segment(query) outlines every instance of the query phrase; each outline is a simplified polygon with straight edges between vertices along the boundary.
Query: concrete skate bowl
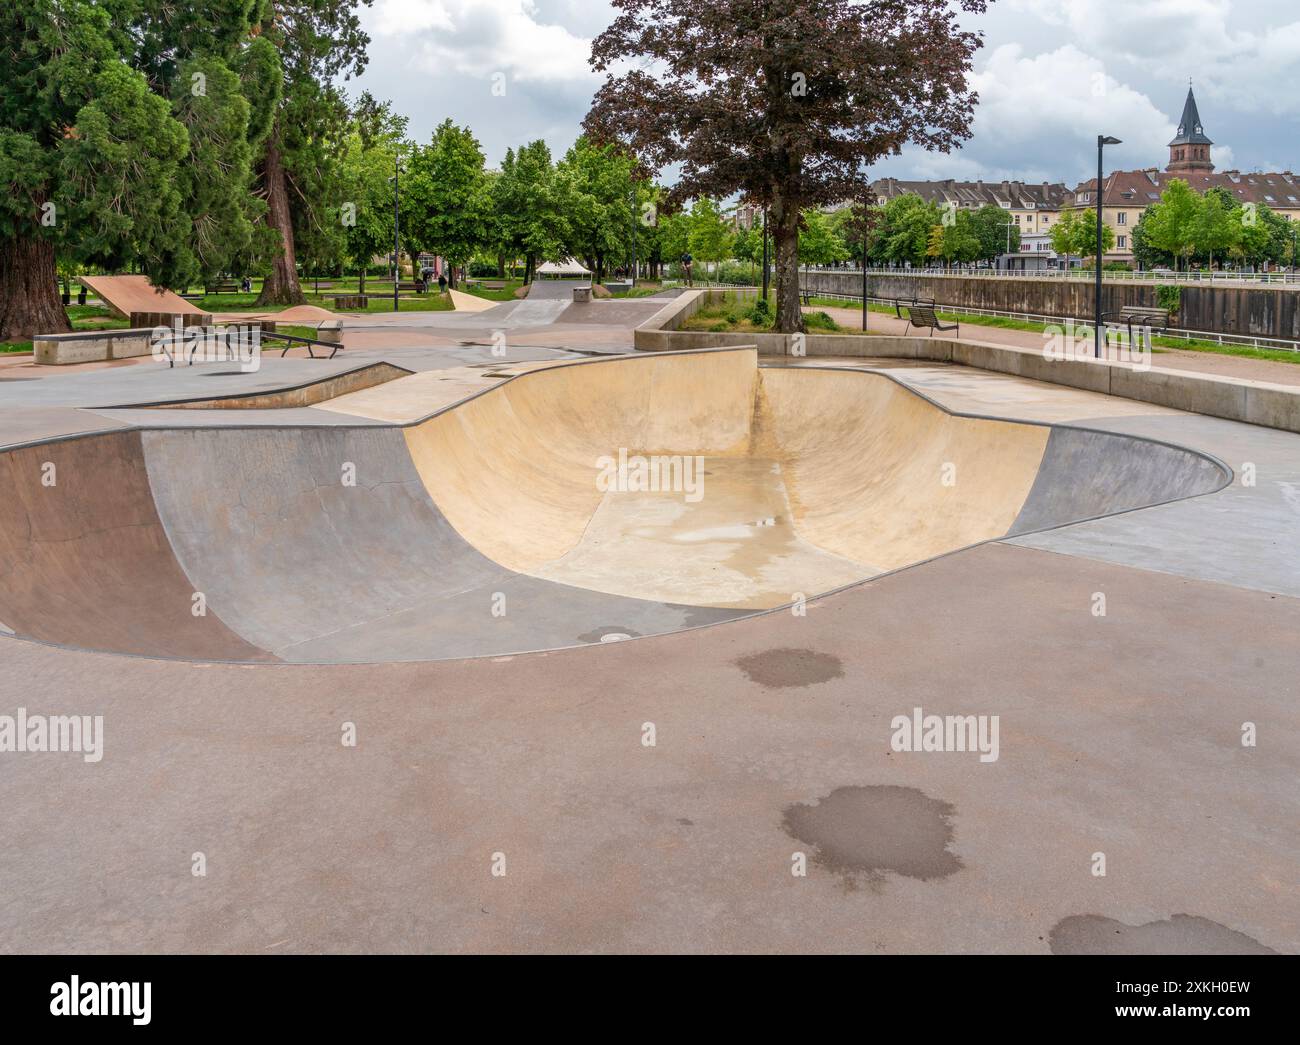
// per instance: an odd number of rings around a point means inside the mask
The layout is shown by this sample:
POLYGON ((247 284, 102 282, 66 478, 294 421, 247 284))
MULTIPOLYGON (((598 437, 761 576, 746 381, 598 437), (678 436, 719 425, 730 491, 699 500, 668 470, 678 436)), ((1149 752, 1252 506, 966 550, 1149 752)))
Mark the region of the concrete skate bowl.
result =
POLYGON ((0 454, 0 480, 14 494, 0 500, 0 620, 11 635, 73 647, 190 660, 316 663, 402 661, 513 654, 672 632, 769 610, 983 541, 1219 490, 1229 478, 1221 464, 1192 451, 1121 435, 953 415, 878 372, 760 367, 751 349, 591 360, 527 372, 413 425, 139 429, 102 433, 23 447, 0 454), (659 461, 659 483, 642 481, 659 461))

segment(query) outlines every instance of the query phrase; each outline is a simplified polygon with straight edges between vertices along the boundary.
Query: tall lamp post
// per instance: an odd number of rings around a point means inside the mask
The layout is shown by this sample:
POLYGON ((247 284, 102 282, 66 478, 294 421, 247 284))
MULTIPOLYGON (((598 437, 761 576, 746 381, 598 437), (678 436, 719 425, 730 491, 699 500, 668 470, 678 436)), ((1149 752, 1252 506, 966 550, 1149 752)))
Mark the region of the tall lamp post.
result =
POLYGON ((1103 172, 1103 146, 1122 144, 1118 138, 1098 135, 1097 142, 1096 216, 1095 267, 1094 332, 1095 358, 1102 358, 1102 274, 1103 230, 1102 226, 1103 172))
POLYGON ((399 194, 400 155, 395 151, 394 160, 394 175, 392 180, 394 187, 394 240, 393 263, 393 312, 399 311, 400 261, 400 227, 399 194))
POLYGON ((769 257, 768 234, 768 212, 765 207, 763 214, 763 245, 762 282, 763 290, 762 294, 763 300, 767 302, 769 291, 769 257))
POLYGON ((631 216, 631 234, 632 260, 630 278, 631 286, 636 287, 638 262, 637 255, 637 241, 636 228, 638 220, 636 205, 636 191, 634 183, 630 190, 631 216))

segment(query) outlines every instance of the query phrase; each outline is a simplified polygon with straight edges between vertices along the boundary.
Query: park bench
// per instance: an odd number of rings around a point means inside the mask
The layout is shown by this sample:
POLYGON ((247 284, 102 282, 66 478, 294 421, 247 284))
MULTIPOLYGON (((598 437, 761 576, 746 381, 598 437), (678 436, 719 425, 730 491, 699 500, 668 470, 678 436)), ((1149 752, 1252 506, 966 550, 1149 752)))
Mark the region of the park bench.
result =
POLYGON ((232 294, 241 292, 241 287, 239 281, 235 280, 221 280, 214 283, 205 284, 205 294, 232 294))
POLYGON ((905 331, 913 326, 918 328, 929 327, 931 337, 934 331, 957 331, 959 337, 959 323, 943 324, 938 317, 935 303, 916 300, 908 301, 901 299, 895 299, 896 316, 900 319, 905 319, 908 325, 905 331), (907 308, 907 314, 903 315, 903 308, 907 308))
POLYGON ((362 311, 368 309, 369 299, 369 294, 362 294, 354 292, 331 292, 321 295, 333 300, 334 308, 349 311, 362 311))
POLYGON ((1169 309, 1160 307, 1140 306, 1126 306, 1116 311, 1104 313, 1102 319, 1104 324, 1113 323, 1126 326, 1128 333, 1128 345, 1135 345, 1133 329, 1136 324, 1140 332, 1145 331, 1149 334, 1155 331, 1163 331, 1169 327, 1169 309))

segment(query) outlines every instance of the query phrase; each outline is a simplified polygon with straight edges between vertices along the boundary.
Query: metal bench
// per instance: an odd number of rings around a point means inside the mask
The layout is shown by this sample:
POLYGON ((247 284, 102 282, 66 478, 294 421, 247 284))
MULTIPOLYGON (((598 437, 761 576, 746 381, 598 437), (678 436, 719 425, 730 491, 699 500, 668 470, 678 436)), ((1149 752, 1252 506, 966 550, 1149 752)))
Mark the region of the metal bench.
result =
POLYGON ((1138 327, 1140 336, 1144 330, 1148 337, 1155 331, 1163 331, 1169 327, 1169 312, 1168 308, 1145 306, 1126 306, 1118 310, 1104 313, 1102 317, 1103 324, 1108 325, 1113 322, 1126 326, 1128 334, 1128 343, 1131 347, 1136 344, 1133 333, 1134 325, 1138 327))
POLYGON ((896 316, 907 321, 905 332, 913 326, 919 328, 926 327, 930 328, 930 337, 934 331, 957 331, 959 336, 959 323, 944 324, 938 319, 935 303, 916 300, 908 301, 901 299, 895 299, 896 316), (906 315, 901 311, 905 308, 908 310, 906 315))

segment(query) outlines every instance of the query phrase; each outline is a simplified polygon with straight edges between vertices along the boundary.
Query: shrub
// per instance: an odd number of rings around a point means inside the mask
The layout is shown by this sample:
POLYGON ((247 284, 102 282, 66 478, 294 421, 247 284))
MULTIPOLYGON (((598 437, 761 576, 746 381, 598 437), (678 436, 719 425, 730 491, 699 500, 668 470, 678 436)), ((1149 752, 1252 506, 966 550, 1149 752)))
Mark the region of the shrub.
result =
POLYGON ((809 329, 818 329, 834 331, 839 329, 838 325, 825 311, 818 311, 804 314, 804 319, 805 327, 809 329))

